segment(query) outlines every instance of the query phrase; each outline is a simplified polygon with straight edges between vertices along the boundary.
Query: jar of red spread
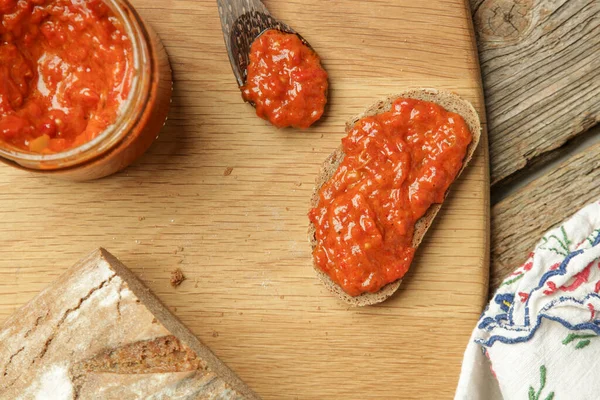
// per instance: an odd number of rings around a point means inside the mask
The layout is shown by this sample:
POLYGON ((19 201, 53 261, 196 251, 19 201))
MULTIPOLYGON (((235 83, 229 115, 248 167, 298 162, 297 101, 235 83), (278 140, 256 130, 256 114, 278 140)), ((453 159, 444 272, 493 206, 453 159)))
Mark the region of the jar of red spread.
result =
POLYGON ((172 88, 171 72, 166 53, 159 39, 126 0, 0 0, 0 160, 23 169, 44 173, 64 179, 85 180, 100 178, 121 170, 138 158, 154 141, 167 116, 172 88))

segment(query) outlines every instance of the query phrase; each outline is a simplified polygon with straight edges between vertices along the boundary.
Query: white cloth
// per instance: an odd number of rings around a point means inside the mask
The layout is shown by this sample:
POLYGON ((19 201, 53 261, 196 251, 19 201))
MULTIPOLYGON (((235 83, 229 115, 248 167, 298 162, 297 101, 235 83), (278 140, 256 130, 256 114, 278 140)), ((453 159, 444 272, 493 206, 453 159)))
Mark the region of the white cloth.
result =
POLYGON ((527 261, 502 283, 478 322, 466 349, 455 400, 495 400, 499 399, 560 400, 587 400, 600 399, 600 253, 600 203, 596 202, 587 206, 562 225, 545 234, 527 261))

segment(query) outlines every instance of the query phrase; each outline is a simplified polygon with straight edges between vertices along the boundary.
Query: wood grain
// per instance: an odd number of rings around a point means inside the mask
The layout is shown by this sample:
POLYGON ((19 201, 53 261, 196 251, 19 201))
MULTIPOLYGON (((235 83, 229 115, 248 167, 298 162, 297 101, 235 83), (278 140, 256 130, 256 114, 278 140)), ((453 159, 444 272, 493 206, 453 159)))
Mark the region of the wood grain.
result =
POLYGON ((490 133, 491 183, 495 184, 526 166, 528 162, 543 154, 559 147, 570 139, 594 125, 600 120, 600 86, 600 2, 592 0, 470 0, 478 38, 478 43, 486 100, 490 133))
POLYGON ((134 0, 134 5, 159 34, 170 56, 175 83, 169 122, 149 152, 130 168, 102 181, 80 184, 57 181, 0 166, 0 320, 6 318, 83 255, 100 246, 106 247, 132 269, 184 323, 264 399, 393 399, 451 398, 457 382, 463 352, 487 293, 489 199, 485 136, 470 166, 455 185, 421 247, 414 264, 395 297, 377 307, 349 309, 327 291, 314 274, 307 234, 307 214, 313 185, 321 163, 343 138, 345 122, 379 98, 411 88, 430 87, 452 90, 474 103, 484 121, 484 112, 475 45, 467 3, 462 0, 397 1, 308 0, 264 1, 273 15, 296 28, 320 54, 331 77, 330 103, 324 120, 308 131, 277 130, 255 116, 252 106, 243 103, 225 49, 215 0, 134 0), (171 269, 180 267, 188 279, 174 290, 169 283, 171 269))
POLYGON ((585 205, 600 198, 600 158, 600 143, 583 152, 572 157, 541 178, 536 180, 496 205, 492 208, 492 264, 490 282, 490 289, 494 291, 504 278, 524 261, 537 242, 546 231, 559 224, 585 205))

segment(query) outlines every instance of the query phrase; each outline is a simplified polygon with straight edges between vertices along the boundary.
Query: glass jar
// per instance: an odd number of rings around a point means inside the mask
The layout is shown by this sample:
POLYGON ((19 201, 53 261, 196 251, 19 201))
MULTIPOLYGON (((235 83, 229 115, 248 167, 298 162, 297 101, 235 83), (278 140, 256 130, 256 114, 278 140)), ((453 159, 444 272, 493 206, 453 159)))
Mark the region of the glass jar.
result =
POLYGON ((172 76, 167 54, 159 38, 150 26, 146 25, 130 3, 126 0, 104 0, 121 22, 132 44, 133 62, 133 75, 131 91, 120 112, 115 123, 91 140, 77 147, 53 154, 40 154, 22 150, 0 141, 0 161, 24 170, 42 173, 56 178, 79 181, 96 179, 110 175, 128 166, 146 151, 157 137, 166 120, 171 100, 172 86, 172 76))

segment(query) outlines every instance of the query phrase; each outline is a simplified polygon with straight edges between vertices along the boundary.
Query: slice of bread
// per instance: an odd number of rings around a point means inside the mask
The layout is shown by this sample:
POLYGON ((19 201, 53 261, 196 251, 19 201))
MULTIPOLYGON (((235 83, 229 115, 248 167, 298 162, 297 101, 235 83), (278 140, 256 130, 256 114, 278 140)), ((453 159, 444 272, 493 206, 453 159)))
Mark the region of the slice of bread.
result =
POLYGON ((257 395, 182 324, 179 320, 144 284, 136 275, 105 249, 98 249, 71 268, 0 326, 0 399, 100 399, 104 400, 153 399, 189 399, 260 400, 257 395))
MULTIPOLYGON (((411 98, 436 103, 451 112, 457 113, 463 117, 473 135, 473 139, 467 150, 462 167, 457 175, 457 179, 471 159, 479 143, 481 135, 481 127, 478 115, 472 104, 453 93, 434 89, 418 89, 400 93, 379 101, 369 107, 366 111, 347 122, 346 127, 346 132, 350 131, 357 122, 364 117, 376 115, 390 110, 393 102, 399 98, 411 98)), ((364 293, 355 297, 348 295, 341 287, 331 280, 329 276, 314 265, 316 273, 328 289, 346 303, 356 306, 364 306, 376 304, 385 300, 395 293, 401 284, 401 279, 388 284, 375 293, 364 293)), ((345 156, 340 146, 327 158, 322 166, 317 179, 311 202, 311 209, 319 204, 319 190, 334 174, 345 156)), ((423 238, 443 204, 433 204, 427 211, 425 215, 416 222, 412 244, 417 249, 423 238)), ((309 240, 313 250, 316 246, 315 226, 310 222, 309 231, 309 240)))

